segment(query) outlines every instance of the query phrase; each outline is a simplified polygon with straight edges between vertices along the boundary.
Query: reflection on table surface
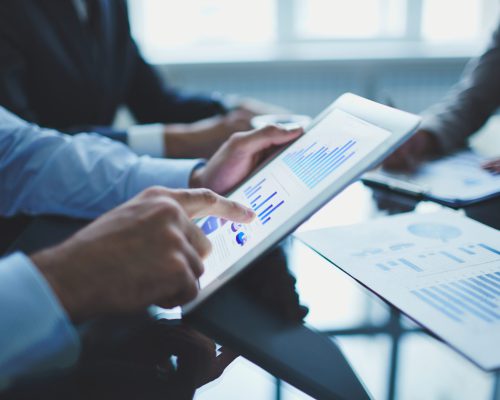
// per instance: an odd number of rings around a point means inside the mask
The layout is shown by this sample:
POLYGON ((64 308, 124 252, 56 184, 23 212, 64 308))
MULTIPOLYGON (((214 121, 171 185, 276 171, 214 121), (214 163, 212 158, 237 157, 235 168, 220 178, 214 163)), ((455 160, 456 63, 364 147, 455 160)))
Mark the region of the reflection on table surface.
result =
MULTIPOLYGON (((310 309, 305 319, 306 323, 330 335, 339 345, 361 380, 375 399, 500 399, 500 374, 484 372, 446 345, 423 330, 417 325, 299 241, 292 238, 286 247, 288 267, 297 280, 296 287, 300 302, 310 309)), ((419 202, 409 197, 382 190, 373 190, 360 183, 354 183, 298 229, 303 230, 317 229, 337 225, 349 225, 388 215, 411 211, 428 212, 439 210, 442 206, 429 202, 419 202)), ((302 399, 310 398, 289 385, 274 378, 258 367, 239 357, 224 373, 218 381, 200 389, 196 395, 197 399, 243 398, 248 399, 302 399)), ((469 216, 498 229, 500 225, 498 211, 500 204, 499 199, 467 208, 466 212, 469 216)))
MULTIPOLYGON (((243 274, 237 282, 258 302, 266 305, 277 317, 305 323, 330 336, 338 345, 374 399, 500 399, 500 374, 484 372, 443 343, 433 337, 389 305, 296 239, 289 238, 278 248, 243 274)), ((100 322, 84 327, 84 355, 78 368, 66 375, 27 384, 21 391, 12 392, 13 398, 39 398, 40 393, 52 394, 51 398, 189 399, 193 397, 200 400, 223 399, 304 399, 309 397, 226 348, 220 348, 210 339, 181 323, 172 312, 168 321, 139 316, 128 319, 100 322)), ((386 215, 410 211, 425 212, 440 209, 439 205, 427 202, 418 202, 410 198, 380 190, 372 190, 359 183, 354 183, 298 229, 303 230, 358 223, 386 215)), ((469 215, 498 229, 500 225, 499 199, 466 209, 469 215)))

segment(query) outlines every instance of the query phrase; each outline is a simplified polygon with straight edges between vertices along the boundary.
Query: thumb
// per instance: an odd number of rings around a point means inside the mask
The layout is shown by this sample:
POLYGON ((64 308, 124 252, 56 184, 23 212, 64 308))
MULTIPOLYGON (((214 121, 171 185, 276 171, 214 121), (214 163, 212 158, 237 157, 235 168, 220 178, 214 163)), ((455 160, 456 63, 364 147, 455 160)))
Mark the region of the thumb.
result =
POLYGON ((223 197, 208 189, 190 189, 186 190, 179 190, 174 193, 174 198, 181 206, 190 218, 198 218, 208 216, 217 216, 229 220, 242 223, 249 223, 255 218, 255 213, 250 209, 241 204, 223 197))
POLYGON ((283 145, 296 139, 303 133, 303 129, 299 128, 290 130, 286 130, 275 125, 270 125, 263 128, 243 133, 240 137, 240 145, 246 148, 246 150, 255 153, 269 148, 275 146, 283 145))

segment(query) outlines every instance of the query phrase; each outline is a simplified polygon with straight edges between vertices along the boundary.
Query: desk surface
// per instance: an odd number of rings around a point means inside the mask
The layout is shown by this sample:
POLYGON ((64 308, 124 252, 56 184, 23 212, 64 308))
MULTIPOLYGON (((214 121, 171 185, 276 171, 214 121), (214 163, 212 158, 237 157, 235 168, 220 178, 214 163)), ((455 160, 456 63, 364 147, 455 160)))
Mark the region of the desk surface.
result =
MULTIPOLYGON (((296 278, 295 287, 299 302, 310 309, 304 320, 310 326, 325 333, 336 342, 361 381, 375 399, 500 399, 500 375, 482 371, 449 347, 427 333, 404 316, 297 240, 291 238, 285 246, 286 263, 290 273, 296 278)), ((379 216, 415 210, 432 210, 442 207, 432 203, 415 201, 408 197, 377 189, 373 190, 360 183, 354 183, 308 221, 300 229, 310 229, 338 225, 359 223, 379 216)), ((194 386, 201 386, 193 395, 198 399, 301 399, 309 397, 298 390, 274 377, 261 368, 240 357, 230 363, 219 378, 206 384, 210 379, 202 380, 194 386)), ((499 229, 500 225, 500 199, 495 199, 467 208, 466 212, 469 216, 499 229)), ((188 357, 196 359, 206 352, 194 350, 194 355, 188 357)), ((211 368, 211 378, 218 376, 211 368)), ((183 392, 182 398, 191 396, 183 392)))

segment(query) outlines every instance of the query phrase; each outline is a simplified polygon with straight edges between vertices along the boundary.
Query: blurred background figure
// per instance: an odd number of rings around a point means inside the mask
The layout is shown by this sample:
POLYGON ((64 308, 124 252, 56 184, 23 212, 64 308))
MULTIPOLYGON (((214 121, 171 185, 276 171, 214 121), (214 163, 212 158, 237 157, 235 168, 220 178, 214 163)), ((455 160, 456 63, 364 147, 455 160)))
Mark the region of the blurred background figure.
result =
POLYGON ((43 125, 70 132, 93 130, 128 143, 136 152, 169 157, 208 157, 228 135, 237 130, 248 129, 253 114, 278 112, 267 104, 277 104, 297 113, 313 116, 342 93, 348 91, 382 102, 390 101, 400 108, 418 114, 443 97, 459 76, 469 58, 478 55, 498 16, 498 3, 493 0, 462 0, 458 6, 453 0, 365 0, 341 1, 299 0, 292 2, 257 0, 253 2, 222 0, 186 0, 181 3, 170 0, 92 0, 50 1, 23 0, 2 2, 0 6, 0 103, 18 115, 43 125), (185 93, 238 93, 238 98, 218 95, 194 96, 185 93), (265 104, 245 100, 249 98, 263 99, 265 104), (158 125, 137 127, 137 123, 158 125))
POLYGON ((173 157, 209 157, 232 133, 250 129, 250 119, 255 115, 273 108, 257 101, 225 97, 216 93, 209 95, 189 95, 165 84, 151 65, 145 61, 130 34, 127 1, 93 0, 51 1, 22 0, 1 2, 0 7, 0 104, 24 119, 69 133, 86 131, 97 132, 129 144, 137 153, 173 157), (111 128, 118 109, 126 105, 135 119, 140 125, 131 126, 127 130, 111 128))
MULTIPOLYGON (((500 105, 500 25, 493 35, 491 43, 486 51, 478 58, 469 63, 459 83, 454 87, 443 101, 424 112, 424 119, 417 133, 386 160, 383 166, 389 169, 413 170, 424 160, 449 153, 467 146, 469 137, 481 128, 497 109, 500 105)), ((500 173, 500 157, 487 162, 482 166, 494 173, 500 173)))

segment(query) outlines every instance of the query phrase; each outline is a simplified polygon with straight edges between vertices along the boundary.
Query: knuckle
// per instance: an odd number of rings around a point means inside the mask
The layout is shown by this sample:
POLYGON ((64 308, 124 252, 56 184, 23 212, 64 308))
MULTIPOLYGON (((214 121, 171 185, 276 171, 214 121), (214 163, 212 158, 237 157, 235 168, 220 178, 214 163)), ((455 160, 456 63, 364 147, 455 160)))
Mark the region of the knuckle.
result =
POLYGON ((143 195, 148 198, 155 197, 159 197, 167 195, 169 192, 166 188, 159 186, 153 186, 146 189, 142 192, 143 195))
POLYGON ((209 189, 201 189, 200 188, 199 193, 204 202, 211 205, 217 203, 218 199, 217 195, 211 190, 209 189))
POLYGON ((266 134, 270 134, 277 131, 281 131, 284 129, 275 124, 269 124, 262 128, 262 132, 266 134))
POLYGON ((246 132, 236 132, 232 135, 231 136, 231 140, 236 142, 240 141, 246 137, 246 132))
POLYGON ((197 296, 198 290, 196 283, 192 280, 191 280, 186 287, 186 301, 188 301, 192 300, 197 296))
MULTIPOLYGON (((185 238, 177 231, 176 230, 167 228, 168 232, 167 233, 167 238, 169 245, 178 251, 180 250, 178 249, 183 249, 185 245, 185 238)), ((181 260, 180 253, 175 252, 173 256, 174 261, 178 261, 181 260)))
POLYGON ((186 260, 184 256, 181 251, 173 251, 170 257, 169 268, 171 273, 175 279, 180 281, 184 280, 187 276, 187 269, 186 260))
POLYGON ((178 203, 171 199, 165 198, 161 198, 163 199, 158 199, 156 207, 157 207, 157 212, 159 216, 171 218, 176 218, 180 215, 182 211, 178 203))
POLYGON ((192 199, 194 190, 192 189, 187 189, 185 190, 180 190, 176 191, 176 194, 179 199, 181 202, 186 201, 188 201, 192 199))
POLYGON ((196 279, 197 278, 199 278, 204 273, 205 269, 203 263, 200 261, 195 272, 196 279))
POLYGON ((228 147, 232 149, 240 147, 246 136, 246 132, 237 132, 233 134, 232 134, 227 141, 227 143, 228 147))
POLYGON ((198 288, 194 279, 192 279, 186 282, 185 282, 183 286, 179 288, 179 299, 178 303, 183 304, 188 302, 192 300, 197 296, 198 292, 198 288))
POLYGON ((210 254, 212 250, 212 243, 204 235, 201 240, 201 243, 200 256, 203 258, 207 257, 210 254))

